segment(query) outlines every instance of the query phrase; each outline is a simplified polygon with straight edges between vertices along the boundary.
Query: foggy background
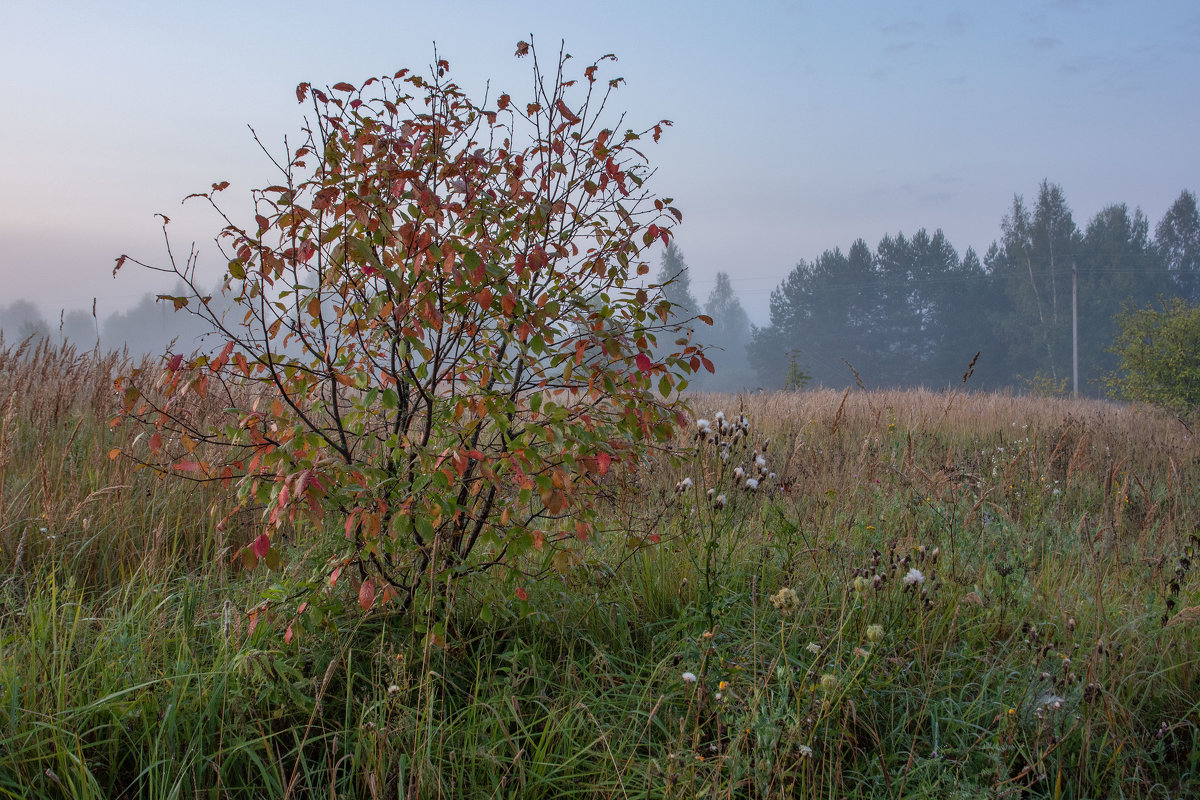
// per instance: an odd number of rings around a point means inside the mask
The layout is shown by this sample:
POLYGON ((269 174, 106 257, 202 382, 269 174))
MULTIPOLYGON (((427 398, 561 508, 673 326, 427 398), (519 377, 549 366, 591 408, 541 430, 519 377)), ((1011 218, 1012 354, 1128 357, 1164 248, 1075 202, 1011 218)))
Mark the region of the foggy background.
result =
POLYGON ((215 287, 224 264, 210 243, 221 222, 183 196, 229 179, 233 214, 250 188, 273 183, 274 173, 246 126, 276 150, 304 123, 293 89, 302 80, 324 85, 431 64, 434 48, 469 94, 527 91, 530 65, 512 58, 515 42, 531 36, 548 58, 564 45, 584 63, 612 51, 627 82, 613 99, 632 125, 668 117, 675 124, 647 155, 658 170, 651 186, 684 211, 677 256, 687 266, 685 290, 700 312, 712 301, 732 315, 706 334, 725 350, 716 358, 726 387, 782 385, 790 376, 835 386, 854 380, 843 358, 871 385, 945 385, 958 380, 974 352, 983 351, 974 379, 981 386, 1020 385, 1063 377, 1065 251, 1051 244, 1069 245, 1080 275, 1081 390, 1092 393, 1105 362, 1113 309, 1188 289, 1177 275, 1190 261, 1181 191, 1200 185, 1200 10, 1191 2, 1132 4, 1094 0, 1043 0, 986 5, 944 2, 826 4, 689 2, 581 4, 454 2, 242 3, 44 3, 16 0, 6 6, 0 74, 9 124, 0 127, 0 322, 9 341, 35 331, 81 345, 156 351, 177 335, 185 349, 197 335, 152 296, 174 288, 130 267, 112 278, 113 260, 122 254, 161 264, 165 254, 157 212, 168 214, 176 248, 198 244, 202 282, 215 287), (1044 180, 1063 201, 1044 239, 1005 228, 1020 194, 1032 228, 1044 180), (1160 243, 1159 227, 1176 210, 1175 244, 1160 243))

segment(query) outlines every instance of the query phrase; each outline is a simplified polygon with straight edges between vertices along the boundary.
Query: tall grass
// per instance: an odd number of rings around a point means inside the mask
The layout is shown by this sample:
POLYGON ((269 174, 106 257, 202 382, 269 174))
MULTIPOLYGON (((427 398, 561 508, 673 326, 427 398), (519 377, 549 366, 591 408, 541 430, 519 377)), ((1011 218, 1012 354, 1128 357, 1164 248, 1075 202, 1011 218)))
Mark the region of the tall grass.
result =
POLYGON ((451 597, 445 645, 432 645, 409 621, 378 612, 290 641, 245 614, 271 587, 271 573, 240 573, 209 512, 212 497, 196 487, 163 482, 108 452, 123 443, 107 426, 116 358, 28 347, 0 349, 0 565, 0 796, 23 797, 739 797, 1182 797, 1197 792, 1200 763, 1200 583, 1195 576, 1200 445, 1181 421, 1136 407, 964 393, 869 392, 694 397, 698 414, 745 412, 754 428, 730 461, 687 431, 652 468, 612 479, 605 532, 570 559, 525 565, 551 576, 528 584, 529 603, 510 596, 484 574, 451 597), (769 437, 767 476, 755 492, 733 483, 730 473, 769 437))

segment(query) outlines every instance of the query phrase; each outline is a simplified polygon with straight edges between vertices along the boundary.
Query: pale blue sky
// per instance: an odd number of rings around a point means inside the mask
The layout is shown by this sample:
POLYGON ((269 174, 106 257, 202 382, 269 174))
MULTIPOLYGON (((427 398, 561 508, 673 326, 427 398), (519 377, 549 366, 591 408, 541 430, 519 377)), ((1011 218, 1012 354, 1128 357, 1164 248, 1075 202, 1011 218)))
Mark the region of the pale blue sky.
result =
POLYGON ((163 253, 154 211, 167 212, 179 244, 209 241, 217 227, 199 206, 180 208, 181 197, 225 179, 240 191, 274 180, 246 125, 271 144, 298 130, 303 111, 295 102, 295 84, 351 81, 431 63, 433 40, 462 86, 481 89, 485 79, 517 96, 528 84, 528 62, 513 59, 514 44, 532 32, 542 52, 556 50, 561 39, 581 63, 613 51, 628 85, 616 98, 634 122, 670 118, 676 123, 650 155, 660 167, 656 188, 675 197, 686 218, 678 234, 702 301, 717 270, 727 270, 752 317, 764 324, 768 293, 798 261, 863 236, 873 247, 885 233, 941 227, 959 251, 987 249, 1015 192, 1033 196, 1042 177, 1061 184, 1081 226, 1108 202, 1142 206, 1154 225, 1183 188, 1200 191, 1200 7, 1192 2, 696 2, 204 2, 9 2, 0 14, 0 86, 5 108, 0 134, 0 304, 24 295, 56 317, 58 308, 88 308, 96 295, 102 314, 128 305, 154 285, 136 271, 111 279, 112 260, 122 252, 154 260, 163 253))

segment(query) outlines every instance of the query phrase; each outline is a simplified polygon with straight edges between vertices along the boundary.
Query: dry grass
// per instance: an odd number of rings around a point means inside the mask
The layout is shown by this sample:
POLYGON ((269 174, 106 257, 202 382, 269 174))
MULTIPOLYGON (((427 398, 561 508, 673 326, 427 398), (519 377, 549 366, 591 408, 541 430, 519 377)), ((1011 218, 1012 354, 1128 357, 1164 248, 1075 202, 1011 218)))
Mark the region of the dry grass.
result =
POLYGON ((125 354, 80 352, 71 347, 25 342, 7 347, 0 340, 0 567, 12 580, 47 562, 68 564, 81 586, 113 586, 140 568, 170 564, 187 569, 219 562, 216 556, 225 546, 208 513, 209 496, 194 486, 165 482, 124 457, 113 457, 112 451, 127 444, 131 431, 111 429, 109 422, 116 410, 115 377, 133 366, 125 354))

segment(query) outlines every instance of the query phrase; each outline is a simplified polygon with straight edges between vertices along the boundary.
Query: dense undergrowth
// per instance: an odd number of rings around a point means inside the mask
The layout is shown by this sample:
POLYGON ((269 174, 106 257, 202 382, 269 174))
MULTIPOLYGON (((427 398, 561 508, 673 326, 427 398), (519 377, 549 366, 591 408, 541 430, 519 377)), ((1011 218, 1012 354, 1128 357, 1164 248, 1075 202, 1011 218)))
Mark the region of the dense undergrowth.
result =
POLYGON ((272 573, 243 573, 232 558, 254 530, 251 519, 223 534, 209 513, 212 489, 163 481, 108 453, 120 444, 108 426, 114 359, 60 350, 0 349, 0 796, 25 797, 924 797, 1185 797, 1200 789, 1200 582, 1192 565, 1198 545, 1200 445, 1181 421, 1131 406, 962 393, 898 392, 696 396, 691 403, 701 417, 747 415, 751 431, 725 449, 689 431, 662 460, 612 485, 606 533, 546 564, 529 563, 528 602, 501 592, 486 576, 458 584, 442 647, 381 609, 284 643, 279 626, 245 614, 272 590, 272 573), (766 462, 757 489, 732 471, 757 456, 766 462))

